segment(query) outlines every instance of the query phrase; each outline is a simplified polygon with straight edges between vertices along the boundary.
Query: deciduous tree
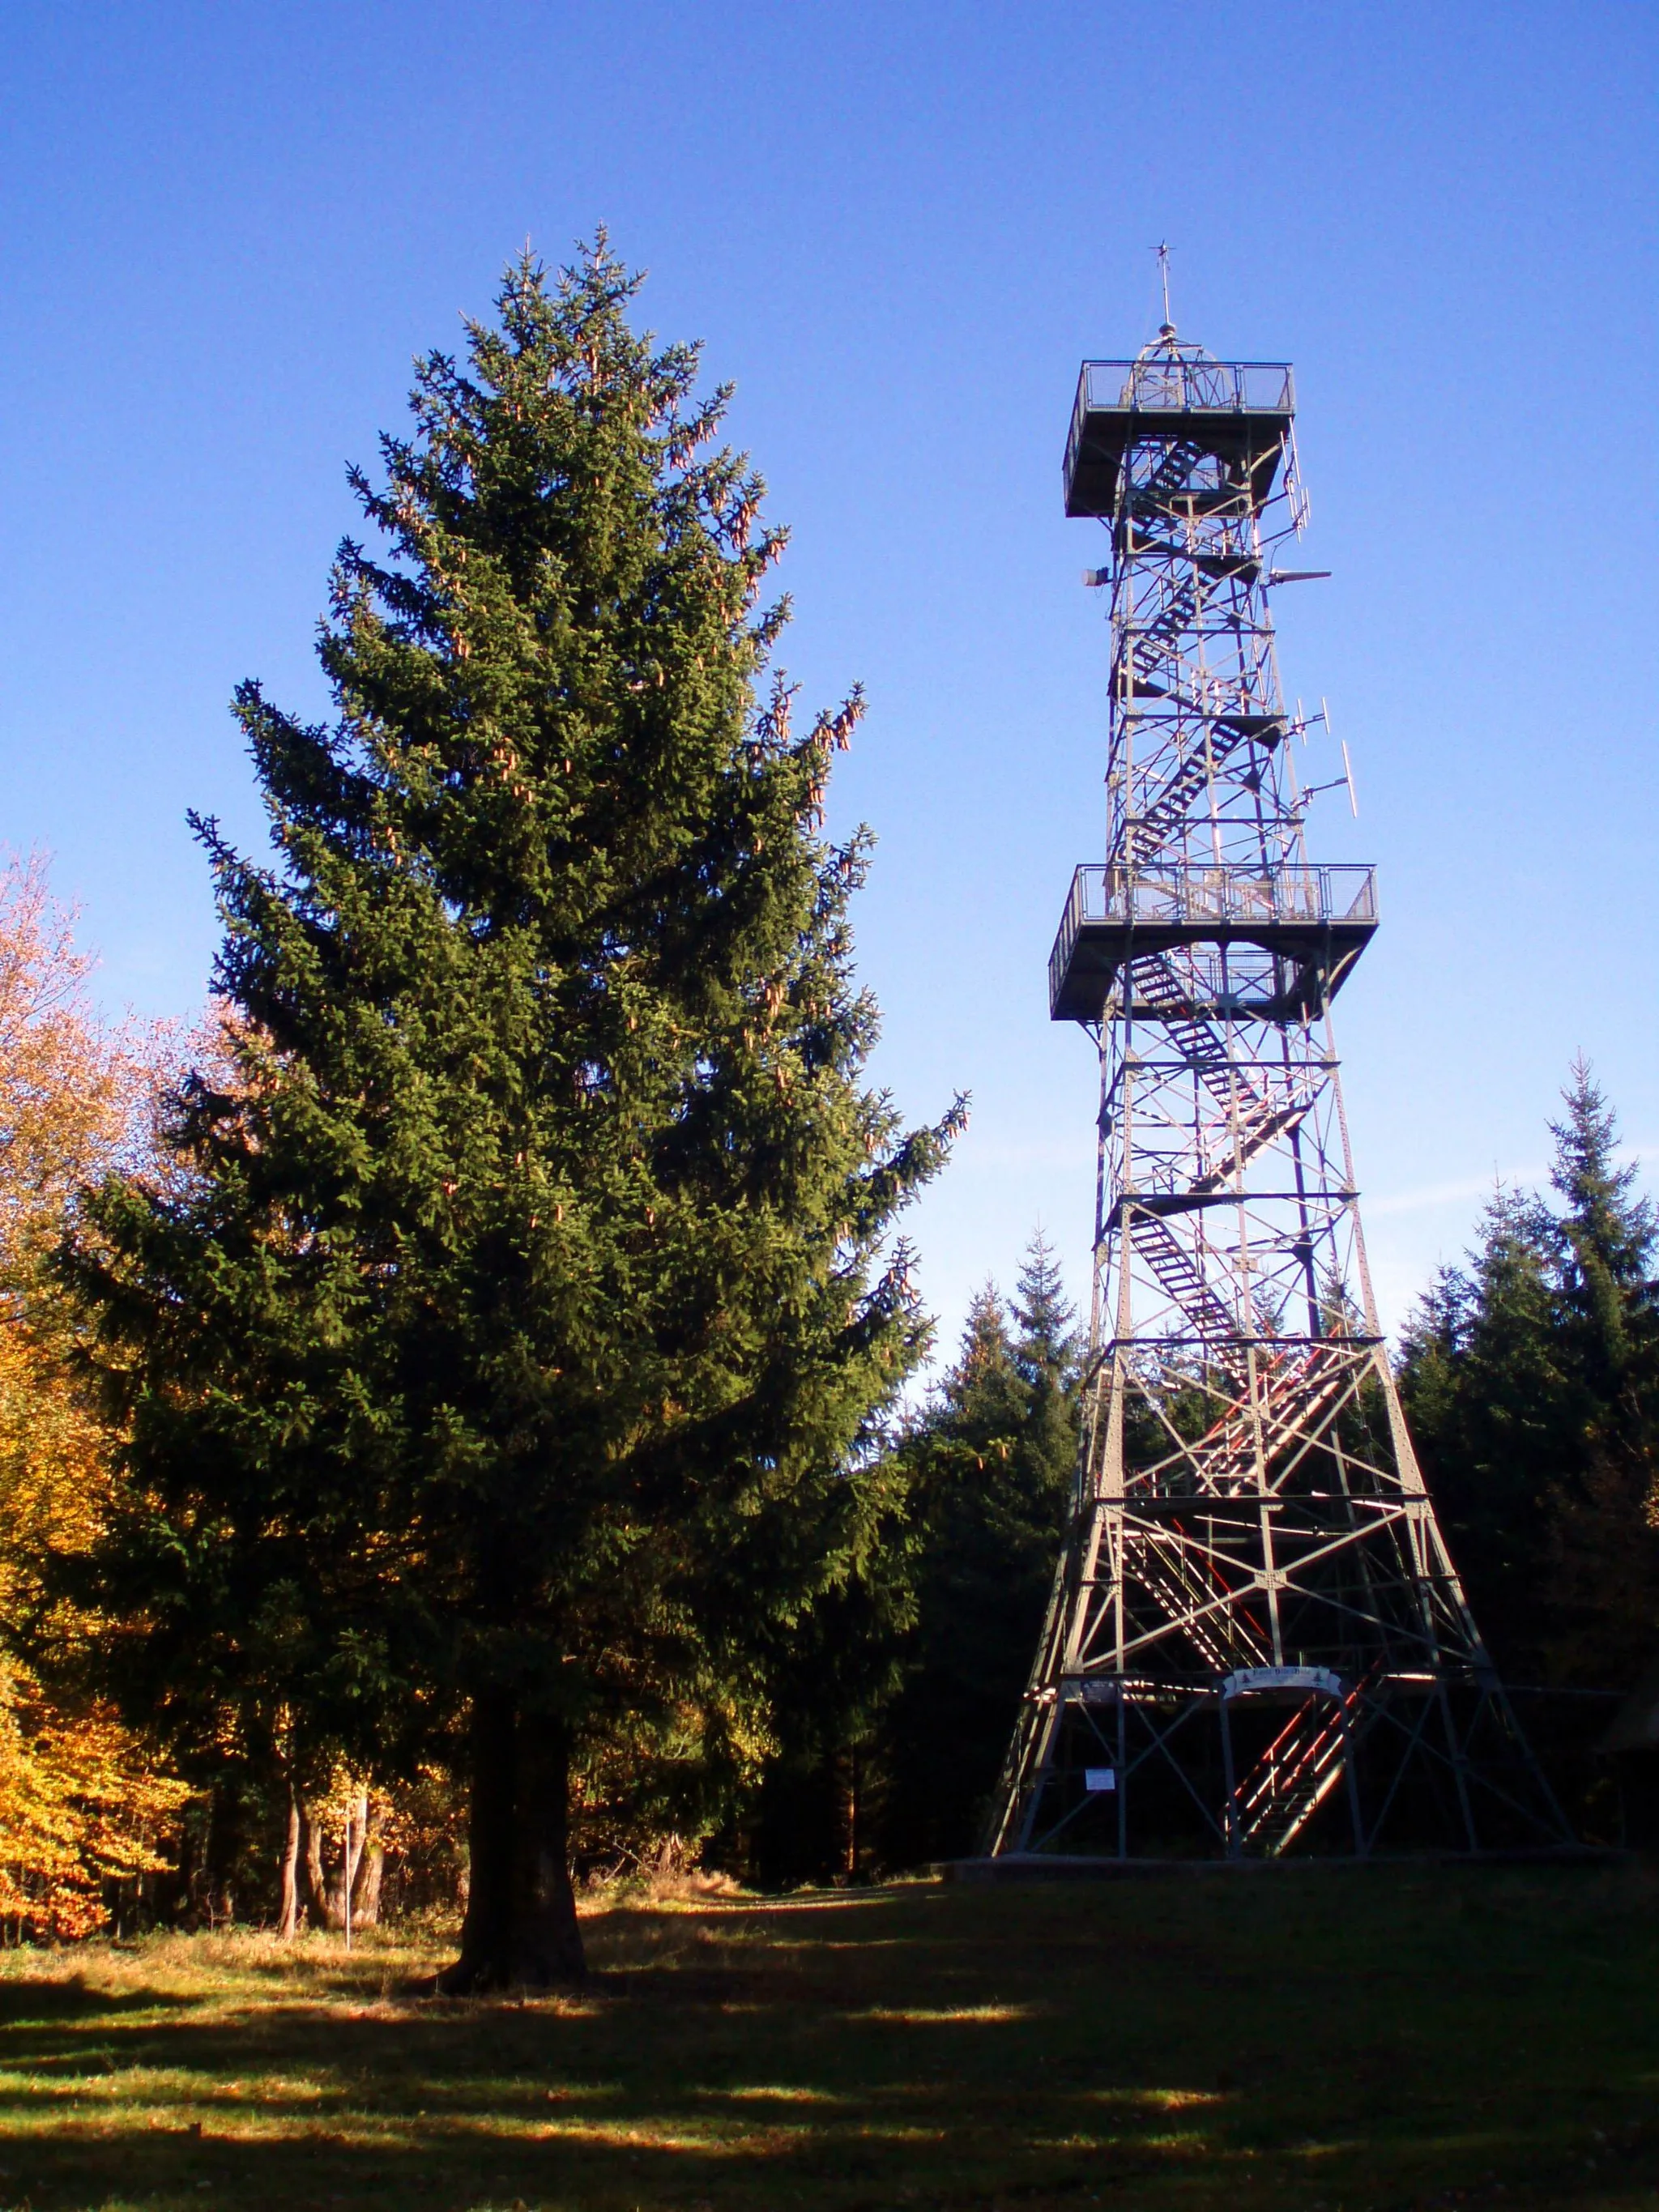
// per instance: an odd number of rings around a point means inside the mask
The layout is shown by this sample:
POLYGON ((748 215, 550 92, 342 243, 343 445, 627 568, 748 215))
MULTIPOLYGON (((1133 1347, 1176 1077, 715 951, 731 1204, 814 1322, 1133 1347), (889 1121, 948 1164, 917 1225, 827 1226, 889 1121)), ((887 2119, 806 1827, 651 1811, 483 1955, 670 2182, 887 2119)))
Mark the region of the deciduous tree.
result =
POLYGON ((121 1159, 135 1165, 144 1147, 150 1067, 137 1036, 110 1032, 93 1014, 87 988, 92 962, 75 944, 73 915, 53 900, 43 858, 0 864, 0 1915, 18 1931, 61 1937, 84 1934, 106 1920, 112 1887, 157 1871, 186 1791, 109 1708, 76 1682, 94 1626, 82 1611, 54 1600, 48 1583, 52 1561, 85 1553, 97 1536, 110 1495, 112 1440, 76 1376, 70 1321, 47 1264, 81 1185, 121 1159))

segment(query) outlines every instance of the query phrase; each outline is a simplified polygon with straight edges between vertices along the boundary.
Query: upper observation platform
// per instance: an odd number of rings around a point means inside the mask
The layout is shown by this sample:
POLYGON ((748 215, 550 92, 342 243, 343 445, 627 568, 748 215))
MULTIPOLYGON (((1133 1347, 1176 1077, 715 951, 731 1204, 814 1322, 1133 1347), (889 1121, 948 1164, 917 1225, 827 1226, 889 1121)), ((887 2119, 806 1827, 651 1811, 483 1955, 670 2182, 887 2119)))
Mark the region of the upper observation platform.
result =
POLYGON ((1125 964, 1137 957, 1182 948, 1249 946, 1273 957, 1270 975, 1256 979, 1228 1005, 1219 994, 1163 1008, 1145 1002, 1139 1010, 1144 1019, 1231 1013, 1253 1020, 1307 1019, 1334 994, 1377 927, 1375 870, 1366 865, 1200 866, 1154 861, 1139 866, 1087 865, 1078 868, 1049 960, 1051 1019, 1097 1021, 1125 964))
POLYGON ((1160 338, 1133 360, 1086 362, 1082 365, 1063 467, 1065 511, 1068 516, 1110 518, 1115 510, 1119 474, 1127 449, 1145 441, 1183 444, 1220 462, 1224 482, 1234 493, 1246 490, 1257 507, 1269 495, 1295 411, 1293 376, 1287 362, 1218 362, 1198 347, 1180 343, 1167 325, 1160 338))

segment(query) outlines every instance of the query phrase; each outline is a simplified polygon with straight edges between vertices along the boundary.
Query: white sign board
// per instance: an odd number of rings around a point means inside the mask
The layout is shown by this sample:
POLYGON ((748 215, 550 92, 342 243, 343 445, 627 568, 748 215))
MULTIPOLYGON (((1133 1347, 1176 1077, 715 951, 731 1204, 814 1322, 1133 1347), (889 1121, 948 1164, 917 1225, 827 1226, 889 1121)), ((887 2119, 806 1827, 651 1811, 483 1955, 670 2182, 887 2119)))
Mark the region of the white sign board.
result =
POLYGON ((1091 1767, 1085 1770, 1085 1791, 1091 1794, 1114 1791, 1116 1784, 1115 1770, 1110 1767, 1091 1767))

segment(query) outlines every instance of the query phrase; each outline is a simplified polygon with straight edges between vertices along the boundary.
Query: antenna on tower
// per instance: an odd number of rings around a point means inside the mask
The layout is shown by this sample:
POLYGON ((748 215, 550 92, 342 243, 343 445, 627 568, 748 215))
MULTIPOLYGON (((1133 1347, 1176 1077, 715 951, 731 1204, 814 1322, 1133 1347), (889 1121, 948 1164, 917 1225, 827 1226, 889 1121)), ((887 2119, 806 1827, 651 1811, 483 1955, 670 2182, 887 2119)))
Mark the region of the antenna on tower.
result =
POLYGON ((1159 337, 1166 340, 1171 339, 1176 335, 1170 312, 1169 275, 1169 257, 1170 249, 1167 242, 1161 242, 1155 250, 1158 260, 1162 290, 1164 318, 1159 337))

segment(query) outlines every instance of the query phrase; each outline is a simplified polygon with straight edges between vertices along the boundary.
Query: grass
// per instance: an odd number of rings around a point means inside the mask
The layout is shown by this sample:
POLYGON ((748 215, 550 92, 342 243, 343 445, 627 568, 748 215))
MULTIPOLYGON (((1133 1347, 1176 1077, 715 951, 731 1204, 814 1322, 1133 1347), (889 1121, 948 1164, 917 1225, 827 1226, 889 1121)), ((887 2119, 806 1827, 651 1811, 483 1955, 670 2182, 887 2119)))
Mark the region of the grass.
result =
POLYGON ((235 2208, 271 2212, 339 2205, 629 2212, 882 2212, 910 2205, 971 2211, 1341 2212, 1446 2205, 1653 2212, 1659 2197, 1659 1875, 1644 1866, 1496 1869, 1310 1867, 989 1890, 907 1884, 884 1891, 597 1909, 587 1922, 594 1981, 580 1996, 482 2003, 422 1998, 407 1986, 438 1960, 430 1946, 380 1939, 346 1957, 336 1940, 172 1936, 0 1960, 0 2207, 235 2208))

